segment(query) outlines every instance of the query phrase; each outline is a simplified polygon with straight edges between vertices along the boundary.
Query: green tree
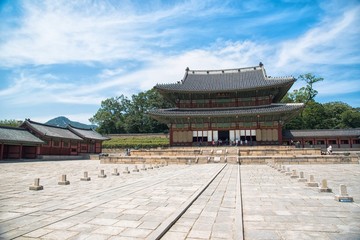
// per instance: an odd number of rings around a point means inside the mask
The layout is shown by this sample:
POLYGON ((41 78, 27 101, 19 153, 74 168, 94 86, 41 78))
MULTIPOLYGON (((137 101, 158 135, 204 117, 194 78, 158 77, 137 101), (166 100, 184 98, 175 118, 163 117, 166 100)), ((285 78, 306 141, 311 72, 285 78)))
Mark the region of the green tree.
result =
POLYGON ((153 133, 166 131, 168 129, 166 125, 162 124, 155 120, 150 117, 147 113, 150 110, 157 108, 169 108, 173 106, 165 100, 158 92, 155 88, 132 96, 132 100, 129 106, 127 115, 124 123, 125 125, 126 132, 137 133, 153 133))
POLYGON ((336 129, 343 128, 347 124, 343 124, 342 115, 345 111, 352 110, 351 106, 345 103, 341 102, 331 102, 323 104, 323 106, 325 110, 325 114, 326 116, 324 120, 324 128, 329 129, 336 129))
POLYGON ((359 128, 360 126, 360 111, 359 111, 355 109, 350 109, 352 110, 348 110, 344 111, 341 115, 341 118, 342 122, 341 127, 346 128, 359 128))
POLYGON ((307 73, 303 75, 300 75, 298 79, 299 79, 306 82, 306 86, 301 88, 300 87, 300 91, 303 91, 306 97, 305 102, 303 103, 307 104, 310 101, 314 100, 315 97, 318 93, 318 91, 314 89, 313 85, 316 83, 325 80, 321 77, 317 77, 314 75, 310 73, 307 73))
POLYGON ((101 133, 155 133, 167 131, 168 129, 166 124, 162 124, 148 116, 147 112, 152 109, 159 108, 168 108, 173 107, 170 103, 163 98, 161 94, 160 95, 155 88, 147 91, 132 95, 131 101, 122 95, 119 97, 107 99, 101 102, 101 107, 93 117, 89 121, 99 126, 97 131, 101 133))
POLYGON ((319 93, 318 92, 314 87, 313 85, 316 83, 325 80, 321 77, 317 77, 311 73, 307 73, 299 76, 298 79, 305 82, 306 86, 299 88, 301 89, 296 89, 291 92, 287 93, 282 100, 283 103, 303 103, 307 104, 310 101, 314 100, 315 96, 319 93))
POLYGON ((314 101, 309 101, 302 113, 303 126, 301 127, 304 129, 323 129, 325 128, 324 123, 326 116, 324 107, 321 104, 314 101))
POLYGON ((8 120, 4 119, 6 120, 0 120, 0 126, 18 127, 22 124, 23 121, 16 120, 10 119, 12 120, 8 120))
POLYGON ((124 121, 125 115, 128 111, 127 109, 129 104, 129 100, 121 94, 121 96, 107 99, 101 102, 101 107, 93 117, 89 119, 90 122, 98 125, 97 131, 103 134, 118 133, 125 133, 124 125, 124 121))

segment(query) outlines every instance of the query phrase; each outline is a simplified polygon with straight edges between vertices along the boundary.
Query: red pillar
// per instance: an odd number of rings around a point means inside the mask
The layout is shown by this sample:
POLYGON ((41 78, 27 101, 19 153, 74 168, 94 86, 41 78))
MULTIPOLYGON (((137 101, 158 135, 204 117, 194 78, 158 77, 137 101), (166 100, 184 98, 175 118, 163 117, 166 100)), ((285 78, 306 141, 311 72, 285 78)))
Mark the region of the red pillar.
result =
POLYGON ((1 144, 0 151, 0 160, 4 159, 3 158, 4 144, 1 144))
POLYGON ((19 148, 19 159, 21 159, 22 158, 23 146, 24 145, 20 145, 19 148))
POLYGON ((174 145, 173 144, 173 131, 172 124, 170 124, 169 139, 170 137, 169 141, 170 139, 170 146, 174 145))

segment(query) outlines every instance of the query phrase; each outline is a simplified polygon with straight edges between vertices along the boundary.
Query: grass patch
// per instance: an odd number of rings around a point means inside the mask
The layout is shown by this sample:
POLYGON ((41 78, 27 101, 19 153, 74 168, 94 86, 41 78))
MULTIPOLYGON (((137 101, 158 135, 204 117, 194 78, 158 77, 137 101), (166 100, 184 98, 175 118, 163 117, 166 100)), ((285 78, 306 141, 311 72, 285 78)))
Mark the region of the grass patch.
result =
POLYGON ((120 137, 112 137, 112 139, 103 142, 103 148, 107 149, 118 148, 133 148, 137 149, 142 148, 151 148, 164 147, 168 147, 169 145, 169 139, 165 138, 149 136, 148 138, 147 136, 141 137, 124 137, 118 136, 120 137))

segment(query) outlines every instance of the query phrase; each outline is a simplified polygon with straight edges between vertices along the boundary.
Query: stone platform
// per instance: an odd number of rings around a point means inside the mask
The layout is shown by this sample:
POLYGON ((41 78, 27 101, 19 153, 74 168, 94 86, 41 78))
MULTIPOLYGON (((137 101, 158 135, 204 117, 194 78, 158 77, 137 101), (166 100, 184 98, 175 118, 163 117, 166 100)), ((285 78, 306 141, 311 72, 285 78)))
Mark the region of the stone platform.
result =
POLYGON ((243 164, 265 164, 268 162, 276 162, 286 164, 334 164, 347 163, 358 164, 360 160, 358 156, 353 154, 331 155, 321 155, 321 150, 313 148, 298 148, 287 146, 255 146, 251 147, 206 147, 196 148, 192 147, 184 148, 155 149, 145 150, 131 150, 131 156, 111 155, 111 154, 107 157, 101 157, 101 163, 121 163, 126 164, 159 163, 168 162, 169 164, 208 163, 230 163, 234 164, 238 163, 243 164))

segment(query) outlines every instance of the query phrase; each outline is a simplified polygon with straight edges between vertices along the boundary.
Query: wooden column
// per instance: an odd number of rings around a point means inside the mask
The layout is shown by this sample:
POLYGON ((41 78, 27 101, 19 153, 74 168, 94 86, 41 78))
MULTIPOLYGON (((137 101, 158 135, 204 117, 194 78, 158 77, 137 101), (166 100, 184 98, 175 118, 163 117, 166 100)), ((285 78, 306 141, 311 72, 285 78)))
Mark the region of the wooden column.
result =
POLYGON ((19 159, 23 158, 22 157, 23 147, 22 143, 19 147, 20 147, 19 152, 19 159))
POLYGON ((0 149, 0 160, 4 159, 3 158, 4 144, 1 144, 0 149))
POLYGON ((278 139, 279 145, 282 145, 283 144, 282 131, 282 123, 281 125, 279 121, 278 126, 278 139))
POLYGON ((172 124, 170 124, 170 129, 169 136, 170 140, 169 138, 170 142, 170 146, 174 145, 173 144, 173 131, 172 124))

